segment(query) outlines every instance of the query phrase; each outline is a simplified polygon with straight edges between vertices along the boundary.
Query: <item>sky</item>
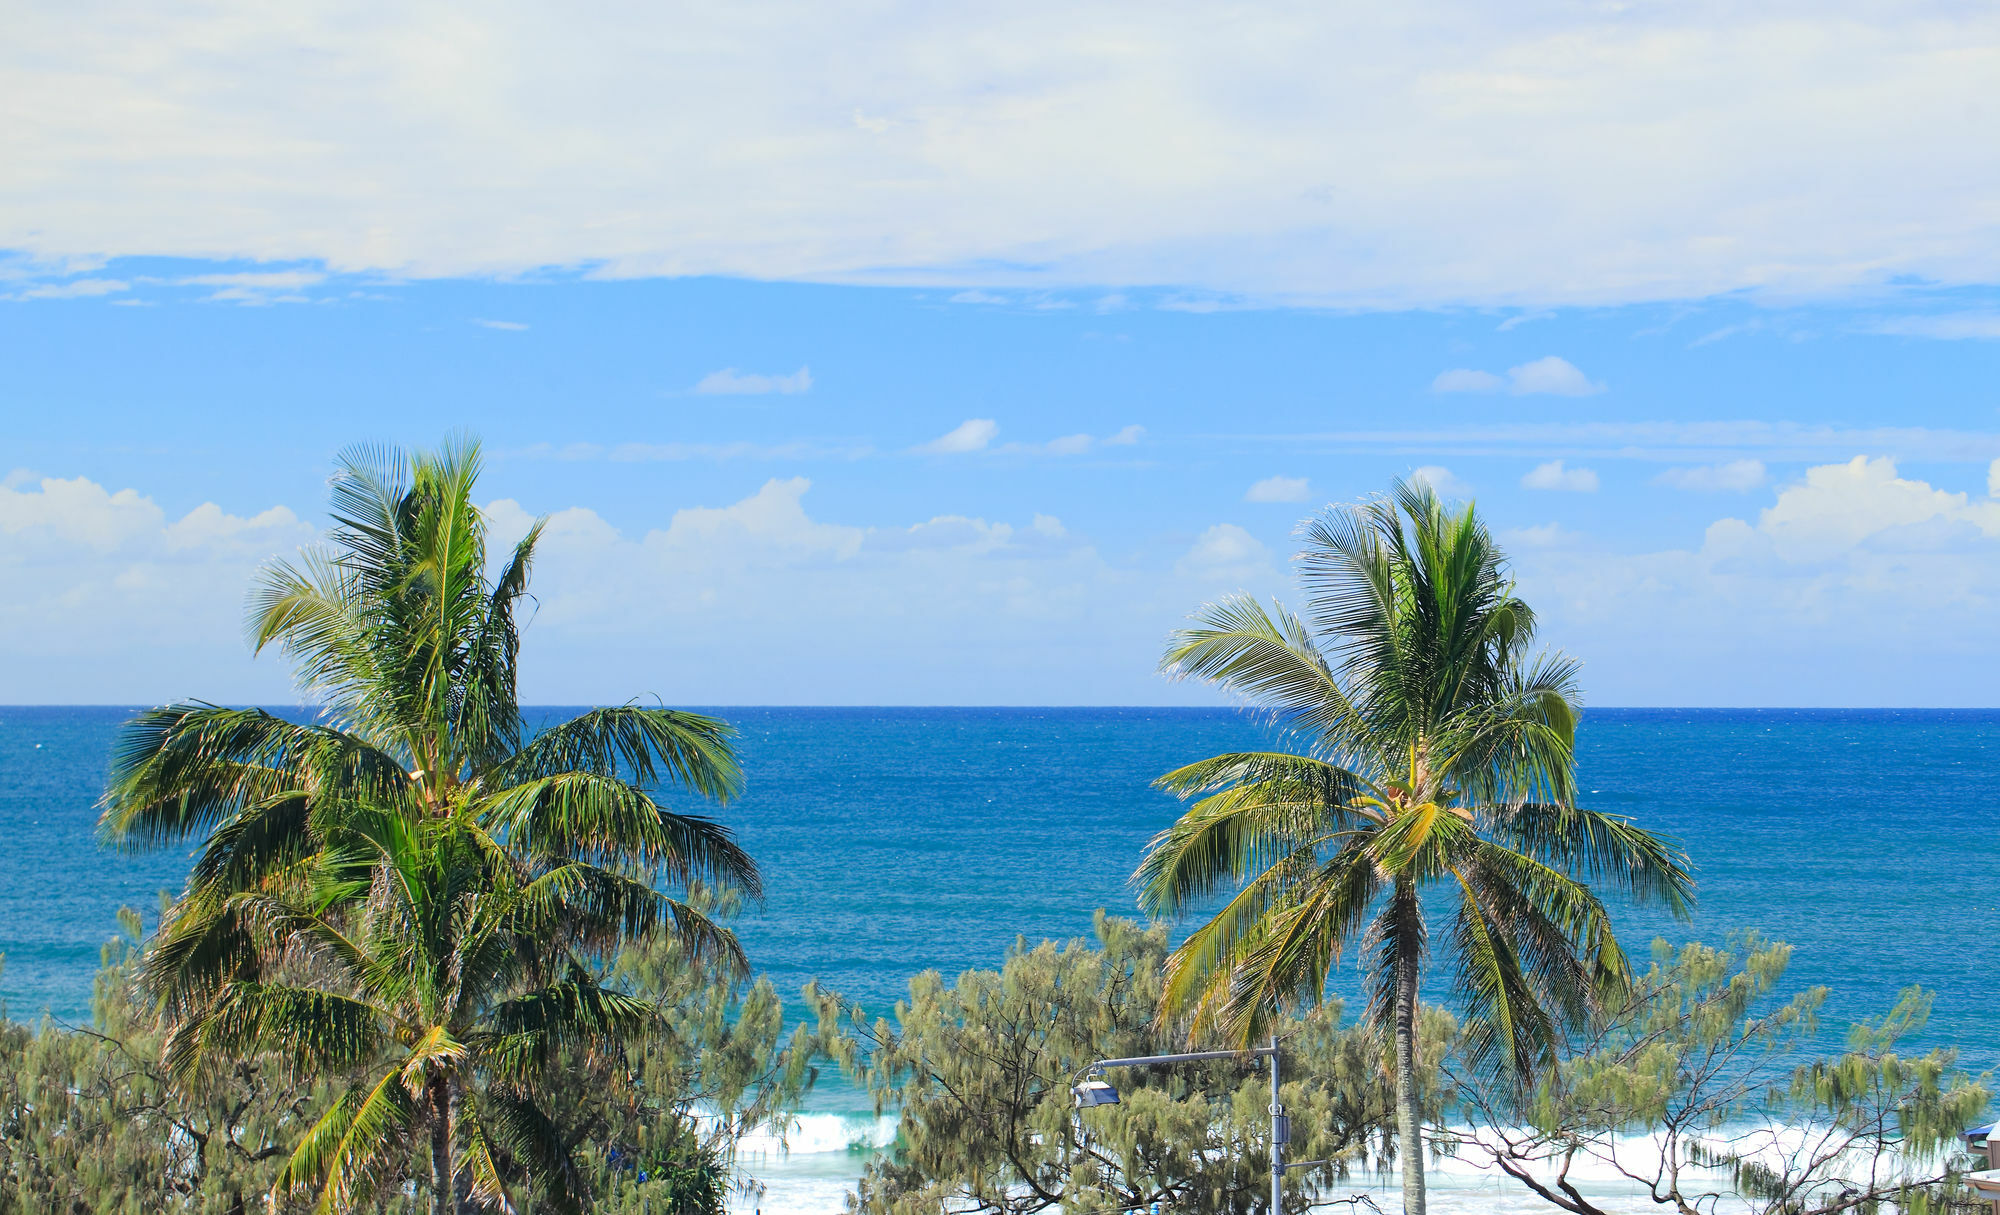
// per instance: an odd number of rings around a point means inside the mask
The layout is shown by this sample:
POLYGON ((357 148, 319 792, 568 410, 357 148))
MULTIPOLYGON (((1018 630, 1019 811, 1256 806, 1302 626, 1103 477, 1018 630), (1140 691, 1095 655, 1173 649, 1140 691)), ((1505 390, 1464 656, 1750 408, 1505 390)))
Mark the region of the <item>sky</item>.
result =
POLYGON ((2000 133, 2000 14, 1975 5, 1120 5, 915 6, 602 6, 580 14, 519 5, 31 7, 0 55, 0 704, 293 700, 286 666, 242 641, 243 595, 260 564, 316 541, 334 455, 360 441, 422 447, 463 431, 484 442, 480 500, 502 541, 546 515, 522 689, 529 701, 725 704, 1215 704, 1216 694, 1157 675, 1165 635, 1201 604, 1235 592, 1288 599, 1297 522, 1412 476, 1476 505, 1502 539, 1547 643, 1581 658, 1588 705, 1991 705, 2000 649, 2000 133))

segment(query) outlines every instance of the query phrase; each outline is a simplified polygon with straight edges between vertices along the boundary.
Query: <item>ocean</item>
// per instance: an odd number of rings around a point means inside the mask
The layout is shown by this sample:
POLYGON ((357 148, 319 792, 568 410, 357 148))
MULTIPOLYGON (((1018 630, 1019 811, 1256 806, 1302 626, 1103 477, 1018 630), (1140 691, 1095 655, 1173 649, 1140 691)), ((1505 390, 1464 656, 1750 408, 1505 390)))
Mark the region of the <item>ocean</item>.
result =
MULTIPOLYGON (((712 710, 737 724, 749 783, 745 797, 721 812, 763 869, 768 893, 737 925, 754 964, 789 995, 812 977, 871 1008, 888 1011, 914 972, 996 966, 1012 942, 1088 934, 1094 908, 1137 914, 1127 880, 1148 838, 1174 818, 1177 804, 1148 783, 1169 768, 1219 751, 1271 745, 1255 718, 1229 710, 1143 709, 728 708, 712 710)), ((1587 714, 1578 740, 1581 786, 1588 802, 1679 838, 1698 867, 1700 908, 1692 925, 1622 910, 1621 937, 1639 958, 1654 934, 1717 941, 1749 929, 1794 945, 1791 985, 1828 985, 1830 1026, 1884 1011, 1904 986, 1919 983, 1937 994, 1932 1021, 1919 1046, 1954 1044, 1974 1071, 2000 1066, 2000 962, 1989 940, 2000 911, 2000 846, 1979 791, 2000 772, 2000 711, 1596 709, 1587 714)), ((129 855, 103 849, 92 834, 109 745, 128 708, 0 708, 0 993, 12 1018, 85 1020, 97 953, 121 904, 150 912, 184 872, 186 851, 129 855)), ((854 1091, 834 1082, 817 1097, 814 1114, 791 1161, 772 1162, 765 1210, 839 1210, 838 1192, 859 1167, 846 1144, 884 1135, 854 1091)))

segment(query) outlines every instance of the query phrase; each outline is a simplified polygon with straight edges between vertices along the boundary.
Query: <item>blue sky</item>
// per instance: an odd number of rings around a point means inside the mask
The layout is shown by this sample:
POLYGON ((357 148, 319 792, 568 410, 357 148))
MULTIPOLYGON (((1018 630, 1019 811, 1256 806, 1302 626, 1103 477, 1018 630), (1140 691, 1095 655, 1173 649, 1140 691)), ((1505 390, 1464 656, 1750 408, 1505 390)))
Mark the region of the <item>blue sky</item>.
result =
POLYGON ((765 23, 726 13, 597 13, 556 29, 527 10, 273 14, 233 3, 177 20, 116 3, 91 38, 52 15, 28 20, 0 64, 10 94, 44 99, 1 136, 21 186, 0 199, 0 703, 286 699, 283 665, 246 654, 237 629, 244 586, 259 562, 312 540, 333 452, 361 439, 421 446, 464 428, 486 443, 485 499, 503 533, 550 514, 524 682, 533 700, 719 703, 1214 703, 1152 673, 1165 631, 1206 598, 1284 592, 1296 521, 1412 474, 1476 502, 1505 538, 1549 641, 1582 656, 1592 704, 1992 704, 2000 548, 2000 160, 1989 83, 2000 66, 2000 20, 1964 5, 1652 7, 1414 5, 1401 17, 1255 5, 1221 28, 1200 7, 1034 6, 953 15, 888 3, 847 27, 809 6, 765 23))

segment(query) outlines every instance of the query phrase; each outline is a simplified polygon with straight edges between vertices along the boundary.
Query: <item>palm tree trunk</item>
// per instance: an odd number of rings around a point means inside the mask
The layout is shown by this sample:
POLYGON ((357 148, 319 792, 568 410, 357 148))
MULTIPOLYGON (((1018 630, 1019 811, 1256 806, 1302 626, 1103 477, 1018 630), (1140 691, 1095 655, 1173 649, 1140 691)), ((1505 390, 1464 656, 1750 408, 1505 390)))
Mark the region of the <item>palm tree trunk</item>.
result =
POLYGON ((434 1082, 430 1088, 431 1124, 432 1215, 457 1215, 457 1207, 451 1146, 451 1104, 448 1086, 442 1082, 434 1082))
MULTIPOLYGON (((1396 1114, 1404 1215, 1426 1215, 1426 1205, 1423 1146, 1415 1067, 1415 1036, 1421 944, 1407 916, 1398 934, 1395 979, 1394 1033, 1396 1114)), ((1396 897, 1405 897, 1400 889, 1396 897)))

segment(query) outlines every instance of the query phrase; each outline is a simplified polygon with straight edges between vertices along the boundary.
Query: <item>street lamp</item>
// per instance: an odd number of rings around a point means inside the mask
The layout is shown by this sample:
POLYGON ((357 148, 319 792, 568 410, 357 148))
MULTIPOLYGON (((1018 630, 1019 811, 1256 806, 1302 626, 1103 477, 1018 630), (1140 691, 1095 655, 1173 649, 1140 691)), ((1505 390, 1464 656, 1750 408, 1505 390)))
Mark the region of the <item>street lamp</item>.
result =
POLYGON ((1119 1095, 1115 1087, 1101 1078, 1101 1073, 1107 1068, 1157 1066, 1188 1062, 1226 1059, 1244 1061, 1268 1058, 1271 1096, 1269 1110, 1272 1119, 1271 1142, 1271 1215, 1280 1215, 1282 1180, 1286 1168, 1307 1167, 1325 1162, 1315 1161, 1286 1165, 1282 1158, 1290 1136, 1289 1121, 1280 1102, 1280 1069, 1277 1037, 1273 1032, 1268 1046, 1237 1051, 1211 1051, 1099 1060, 1082 1069, 1083 1080, 1073 1087, 1072 1092, 1078 1109, 1119 1103, 1119 1095))

